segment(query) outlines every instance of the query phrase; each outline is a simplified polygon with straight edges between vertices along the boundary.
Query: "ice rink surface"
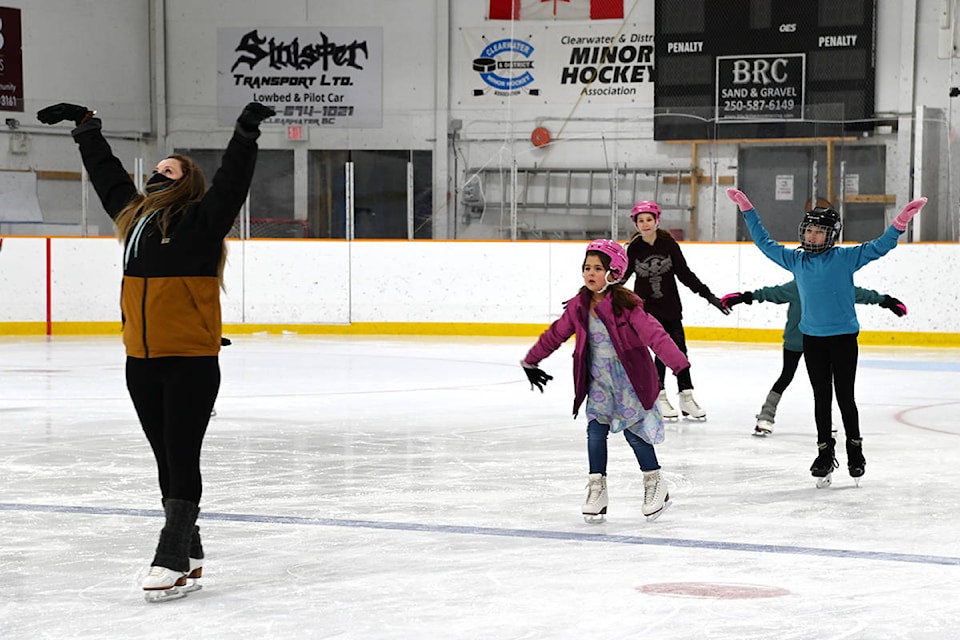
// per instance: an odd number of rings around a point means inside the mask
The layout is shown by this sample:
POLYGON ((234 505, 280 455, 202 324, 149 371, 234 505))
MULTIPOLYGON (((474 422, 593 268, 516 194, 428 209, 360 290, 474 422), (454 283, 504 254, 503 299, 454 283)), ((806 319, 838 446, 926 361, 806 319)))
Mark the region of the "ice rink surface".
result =
MULTIPOLYGON (((162 523, 154 463, 126 392, 120 338, 0 338, 0 639, 365 638, 948 639, 960 634, 960 350, 861 347, 857 390, 867 467, 859 489, 848 475, 841 445, 832 488, 817 489, 808 469, 816 453, 812 397, 803 364, 781 403, 773 436, 753 438, 754 417, 781 368, 781 346, 694 342, 689 345, 696 398, 708 413, 708 421, 672 423, 657 451, 670 488, 673 506, 655 523, 642 518, 642 475, 622 435, 610 436, 610 508, 605 524, 585 524, 580 514, 587 474, 585 419, 572 420, 571 346, 567 344, 541 365, 556 377, 543 394, 531 391, 518 364, 533 338, 436 339, 240 336, 221 355, 223 383, 202 456, 205 487, 200 522, 206 554, 204 588, 183 600, 148 605, 140 590, 162 523)), ((667 387, 676 404, 676 383, 671 377, 667 387)))

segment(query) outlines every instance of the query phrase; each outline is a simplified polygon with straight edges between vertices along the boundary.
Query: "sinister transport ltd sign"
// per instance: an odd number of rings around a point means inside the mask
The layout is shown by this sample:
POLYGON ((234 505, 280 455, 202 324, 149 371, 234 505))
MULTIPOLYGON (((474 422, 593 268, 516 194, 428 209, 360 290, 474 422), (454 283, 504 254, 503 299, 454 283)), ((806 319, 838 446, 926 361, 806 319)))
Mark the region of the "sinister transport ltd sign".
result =
POLYGON ((255 101, 272 106, 278 114, 265 124, 377 128, 382 127, 382 31, 379 27, 339 28, 218 28, 218 123, 228 127, 246 102, 255 101))

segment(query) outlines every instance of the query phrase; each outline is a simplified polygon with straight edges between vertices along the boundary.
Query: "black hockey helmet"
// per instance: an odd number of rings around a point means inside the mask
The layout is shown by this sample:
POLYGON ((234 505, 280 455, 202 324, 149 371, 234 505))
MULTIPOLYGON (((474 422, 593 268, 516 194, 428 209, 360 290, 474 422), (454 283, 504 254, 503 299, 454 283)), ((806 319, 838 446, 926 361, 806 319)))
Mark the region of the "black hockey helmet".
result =
POLYGON ((803 220, 799 226, 799 241, 804 251, 812 253, 821 253, 833 247, 839 238, 842 228, 842 224, 839 213, 831 207, 817 206, 805 213, 803 220), (806 240, 806 232, 808 228, 822 228, 826 233, 826 238, 822 244, 814 244, 806 240))

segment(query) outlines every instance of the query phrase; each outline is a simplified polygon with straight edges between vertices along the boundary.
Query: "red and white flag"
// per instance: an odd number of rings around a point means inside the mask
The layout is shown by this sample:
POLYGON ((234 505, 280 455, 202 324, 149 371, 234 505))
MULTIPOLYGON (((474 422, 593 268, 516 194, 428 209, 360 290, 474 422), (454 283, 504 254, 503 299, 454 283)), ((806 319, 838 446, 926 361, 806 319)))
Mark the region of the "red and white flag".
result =
POLYGON ((624 19, 624 0, 489 0, 489 8, 488 19, 493 20, 585 20, 608 19, 624 19))

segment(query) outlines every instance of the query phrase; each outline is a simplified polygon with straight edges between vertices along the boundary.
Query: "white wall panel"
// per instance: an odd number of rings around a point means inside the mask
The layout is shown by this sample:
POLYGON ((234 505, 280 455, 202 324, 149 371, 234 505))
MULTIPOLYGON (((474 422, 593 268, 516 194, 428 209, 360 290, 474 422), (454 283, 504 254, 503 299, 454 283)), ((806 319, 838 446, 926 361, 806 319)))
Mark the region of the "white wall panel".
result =
POLYGON ((120 298, 122 278, 123 246, 114 238, 54 238, 51 242, 51 279, 52 285, 51 306, 51 321, 92 322, 121 321, 120 298))
POLYGON ((258 241, 245 242, 231 242, 225 282, 229 274, 223 310, 223 322, 228 323, 271 324, 342 324, 350 321, 350 246, 343 242, 258 241))
POLYGON ((23 322, 40 321, 45 317, 46 243, 44 238, 9 238, 4 238, 0 254, 0 322, 23 322))
POLYGON ((549 265, 549 245, 536 243, 523 246, 507 243, 473 242, 358 242, 353 244, 351 277, 352 318, 353 322, 454 322, 477 323, 530 323, 543 322, 549 307, 549 291, 546 285, 549 265))

